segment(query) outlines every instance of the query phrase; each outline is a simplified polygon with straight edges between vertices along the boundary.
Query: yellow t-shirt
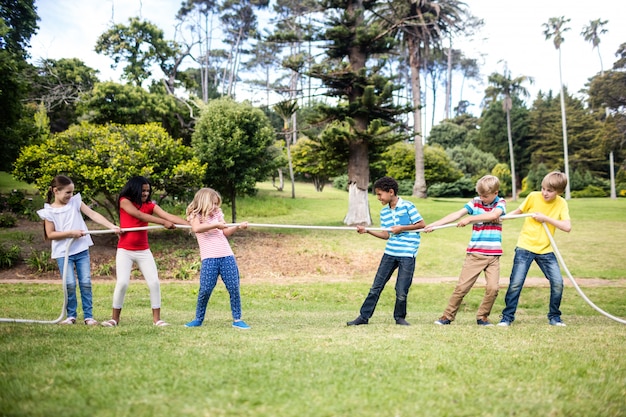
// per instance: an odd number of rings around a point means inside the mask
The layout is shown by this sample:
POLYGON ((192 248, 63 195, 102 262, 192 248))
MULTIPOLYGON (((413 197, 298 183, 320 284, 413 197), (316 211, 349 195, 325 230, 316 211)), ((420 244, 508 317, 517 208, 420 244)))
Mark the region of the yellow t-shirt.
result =
MULTIPOLYGON (((540 192, 534 191, 529 194, 518 208, 524 213, 541 213, 555 220, 570 220, 568 205, 565 199, 559 196, 550 202, 546 202, 540 192)), ((537 254, 544 254, 553 252, 548 238, 542 224, 531 217, 526 217, 517 242, 517 246, 524 249, 537 254)), ((553 225, 546 223, 551 234, 554 235, 556 229, 553 225)))

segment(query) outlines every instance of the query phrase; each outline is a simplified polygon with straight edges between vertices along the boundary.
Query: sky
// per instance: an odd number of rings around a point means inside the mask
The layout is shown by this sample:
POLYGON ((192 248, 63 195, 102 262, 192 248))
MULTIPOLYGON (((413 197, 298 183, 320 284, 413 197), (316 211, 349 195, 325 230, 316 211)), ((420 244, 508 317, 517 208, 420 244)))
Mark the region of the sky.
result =
MULTIPOLYGON (((453 103, 457 103, 461 97, 477 104, 469 111, 479 115, 478 105, 482 99, 488 75, 494 72, 503 73, 507 67, 513 78, 522 75, 534 78, 534 83, 526 86, 533 98, 539 90, 559 92, 559 55, 552 40, 545 40, 543 25, 552 17, 563 17, 571 19, 561 49, 563 84, 574 94, 583 88, 589 78, 601 71, 599 54, 580 34, 584 26, 594 19, 608 20, 599 48, 605 70, 610 69, 616 60, 615 53, 621 43, 626 43, 626 2, 613 0, 597 0, 590 2, 579 0, 465 0, 472 14, 483 19, 485 24, 479 33, 472 38, 455 39, 453 48, 462 50, 466 57, 475 58, 481 67, 482 84, 464 85, 461 91, 461 79, 453 79, 453 103)), ((139 16, 154 23, 162 29, 169 40, 174 36, 174 17, 180 6, 181 0, 36 0, 37 12, 40 17, 38 33, 31 38, 31 61, 35 62, 39 59, 79 58, 92 68, 98 69, 100 80, 119 81, 120 71, 110 69, 112 59, 95 53, 94 48, 97 39, 112 23, 127 23, 130 16, 139 16)), ((435 116, 441 120, 443 114, 435 116)))

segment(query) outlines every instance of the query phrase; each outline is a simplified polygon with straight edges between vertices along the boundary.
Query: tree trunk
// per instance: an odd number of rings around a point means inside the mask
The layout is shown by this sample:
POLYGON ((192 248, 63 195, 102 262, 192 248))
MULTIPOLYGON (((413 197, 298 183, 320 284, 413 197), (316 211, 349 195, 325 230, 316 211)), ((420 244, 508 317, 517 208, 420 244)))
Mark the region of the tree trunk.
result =
POLYGON ((567 129, 566 114, 564 92, 562 79, 561 62, 561 51, 559 47, 559 70, 561 98, 561 114, 562 120, 563 138, 564 160, 564 169, 567 181, 565 192, 565 199, 568 200, 571 198, 570 191, 570 178, 569 167, 568 146, 567 129))
POLYGON ((510 115, 510 111, 512 107, 512 100, 508 95, 505 99, 505 107, 507 127, 508 145, 509 149, 511 170, 512 182, 512 200, 517 201, 516 178, 515 163, 514 150, 512 136, 511 124, 510 115))
POLYGON ((369 207, 368 193, 369 181, 369 170, 368 147, 367 142, 361 139, 350 142, 350 151, 348 167, 349 190, 348 211, 344 219, 344 223, 350 226, 360 224, 370 226, 372 222, 369 207))
POLYGON ((420 61, 418 40, 414 39, 409 39, 408 43, 409 55, 409 63, 411 75, 411 84, 413 107, 414 107, 413 114, 414 121, 413 125, 414 133, 415 155, 415 181, 412 196, 420 198, 426 198, 427 194, 426 189, 424 161, 422 137, 421 127, 422 123, 421 116, 421 90, 419 74, 420 68, 420 61))

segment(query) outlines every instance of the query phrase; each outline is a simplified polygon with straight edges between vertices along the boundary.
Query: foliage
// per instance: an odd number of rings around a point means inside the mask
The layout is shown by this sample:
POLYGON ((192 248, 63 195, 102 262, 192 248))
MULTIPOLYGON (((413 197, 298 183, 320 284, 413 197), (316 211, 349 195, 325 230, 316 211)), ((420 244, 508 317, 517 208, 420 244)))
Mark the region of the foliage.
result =
POLYGON ((149 178, 156 190, 162 191, 166 195, 186 197, 201 184, 203 172, 205 168, 193 154, 191 149, 182 145, 181 141, 172 139, 165 130, 156 124, 138 125, 120 125, 114 124, 99 126, 82 123, 55 135, 40 145, 34 145, 24 148, 15 164, 14 177, 35 184, 42 193, 46 192, 53 177, 59 174, 66 174, 75 182, 77 191, 81 193, 85 201, 91 198, 96 201, 108 211, 111 218, 116 218, 117 193, 132 175, 143 175, 149 178))
POLYGON ((202 112, 192 139, 193 148, 206 167, 203 177, 204 183, 222 193, 224 200, 231 203, 232 220, 236 222, 236 196, 254 194, 257 181, 264 180, 276 167, 275 162, 279 152, 274 146, 275 134, 266 116, 261 110, 253 108, 249 103, 239 103, 226 98, 210 101, 202 112))
POLYGON ((444 183, 443 182, 435 183, 428 188, 428 193, 430 197, 473 197, 475 194, 475 182, 468 178, 464 177, 454 182, 444 183))
POLYGON ((427 142, 431 145, 439 145, 446 149, 456 147, 462 147, 466 145, 468 129, 455 123, 445 121, 432 128, 429 134, 427 142))
POLYGON ((11 228, 16 226, 17 222, 17 218, 12 213, 0 212, 0 228, 11 228))
POLYGON ((7 247, 4 243, 0 243, 0 269, 10 268, 17 264, 21 258, 21 250, 19 245, 15 244, 7 247))
POLYGON ((603 197, 607 197, 608 193, 602 188, 597 186, 590 185, 581 190, 576 190, 571 193, 572 198, 584 198, 603 197))
POLYGON ((487 174, 490 174, 493 169, 498 163, 498 161, 493 154, 479 150, 476 146, 471 144, 463 146, 456 146, 450 149, 447 149, 447 153, 450 158, 464 174, 474 181, 487 174))
POLYGON ((317 141, 306 138, 301 138, 292 148, 293 165, 295 172, 302 174, 312 179, 317 190, 321 192, 325 184, 334 176, 345 169, 345 162, 338 160, 337 155, 334 149, 329 143, 329 130, 325 130, 320 136, 317 141))
POLYGON ((25 261, 29 268, 39 273, 56 270, 58 267, 57 263, 51 259, 51 252, 48 250, 37 251, 39 250, 33 250, 30 254, 25 261))
MULTIPOLYGON (((503 163, 499 163, 492 169, 491 174, 499 178, 500 183, 500 187, 499 196, 507 196, 511 194, 512 190, 510 186, 511 184, 511 173, 508 165, 503 163)), ((518 196, 513 196, 514 201, 518 196)))

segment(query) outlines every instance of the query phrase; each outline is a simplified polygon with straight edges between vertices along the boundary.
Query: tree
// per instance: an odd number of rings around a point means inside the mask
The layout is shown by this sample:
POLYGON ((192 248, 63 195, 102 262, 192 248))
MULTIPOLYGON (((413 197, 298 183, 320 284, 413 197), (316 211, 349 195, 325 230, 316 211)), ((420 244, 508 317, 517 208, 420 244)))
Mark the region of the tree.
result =
MULTIPOLYGON (((338 155, 337 146, 331 141, 338 136, 330 131, 337 126, 331 125, 317 137, 313 138, 301 138, 293 147, 292 153, 294 169, 296 172, 312 179, 316 191, 321 192, 330 178, 339 174, 342 170, 346 168, 344 154, 338 155)), ((348 153, 346 148, 344 153, 348 153)))
POLYGON ((510 163, 512 186, 512 197, 514 201, 517 199, 516 186, 517 181, 515 167, 515 157, 511 127, 511 116, 510 114, 513 104, 512 96, 520 94, 524 96, 529 96, 528 91, 521 85, 527 81, 531 83, 533 82, 532 78, 525 76, 519 76, 512 79, 509 71, 505 70, 504 74, 493 73, 489 77, 488 81, 490 85, 485 92, 486 98, 493 103, 500 97, 502 97, 502 107, 506 114, 507 134, 509 149, 510 163))
POLYGON ((0 136, 0 170, 10 171, 11 165, 19 153, 20 147, 26 145, 34 128, 33 120, 34 108, 25 107, 24 102, 28 93, 28 84, 24 74, 30 72, 30 66, 27 62, 29 45, 31 36, 36 33, 38 18, 33 0, 0 0, 0 136))
POLYGON ((322 2, 327 11, 328 27, 321 37, 326 43, 326 60, 312 67, 311 76, 320 80, 326 88, 326 95, 334 98, 337 105, 323 104, 319 106, 319 122, 337 121, 350 127, 346 139, 349 149, 348 161, 349 207, 343 222, 350 225, 372 223, 369 210, 368 193, 370 178, 370 153, 374 147, 395 142, 399 139, 391 134, 397 123, 397 116, 407 111, 406 107, 393 104, 393 92, 398 89, 383 73, 385 62, 382 54, 388 54, 395 43, 391 32, 386 29, 384 24, 372 14, 372 8, 376 5, 374 1, 358 0, 326 0, 322 2))
POLYGON ((441 48, 442 41, 455 33, 460 33, 480 25, 480 21, 475 19, 469 12, 465 3, 456 0, 431 1, 427 0, 400 0, 388 3, 388 7, 385 17, 398 32, 407 45, 409 58, 411 92, 413 107, 413 134, 415 149, 415 183, 412 195, 424 199, 427 195, 427 191, 425 179, 421 112, 422 106, 421 95, 420 73, 428 56, 432 49, 441 48))
POLYGON ((122 62, 127 63, 123 68, 123 76, 129 81, 139 86, 152 75, 151 66, 158 63, 168 76, 170 71, 166 69, 166 62, 180 52, 176 43, 165 41, 162 29, 149 22, 135 17, 129 19, 129 25, 116 24, 102 34, 98 39, 95 47, 95 51, 110 57, 114 62, 110 67, 115 68, 122 62))
POLYGON ((297 101, 291 101, 283 101, 277 104, 273 107, 274 111, 283 119, 283 132, 285 139, 285 144, 287 152, 289 170, 292 192, 292 198, 295 198, 295 181, 293 169, 293 163, 291 153, 291 139, 292 133, 289 129, 289 123, 293 115, 298 111, 298 105, 297 101))
POLYGON ((181 141, 172 139, 163 128, 156 124, 136 125, 111 124, 104 126, 83 123, 71 127, 65 131, 54 135, 39 145, 33 145, 23 148, 16 162, 13 174, 16 178, 36 185, 43 194, 47 190, 51 180, 58 174, 66 174, 76 183, 85 199, 91 199, 107 210, 111 219, 116 219, 117 195, 130 176, 139 175, 149 177, 155 189, 163 193, 185 199, 192 195, 194 190, 200 186, 203 172, 207 168, 202 165, 191 149, 183 145, 181 141))
POLYGON ((232 221, 236 222, 236 195, 253 195, 257 182, 265 179, 276 167, 275 161, 278 151, 274 146, 275 135, 268 119, 262 111, 253 107, 248 103, 239 103, 227 98, 211 100, 202 111, 192 138, 192 146, 196 153, 207 166, 203 176, 204 183, 222 193, 224 200, 231 202, 232 221))
POLYGON ((550 18, 548 22, 543 24, 544 29, 544 33, 546 40, 553 38, 554 47, 558 50, 559 62, 559 74, 561 94, 561 109, 564 161, 564 170, 568 180, 565 192, 565 198, 570 200, 571 196, 570 192, 569 169, 568 142, 567 135, 567 125, 565 105, 565 97, 563 89, 563 85, 561 65, 561 45, 564 40, 563 33, 569 29, 566 25, 572 19, 566 19, 562 16, 557 18, 550 18))

